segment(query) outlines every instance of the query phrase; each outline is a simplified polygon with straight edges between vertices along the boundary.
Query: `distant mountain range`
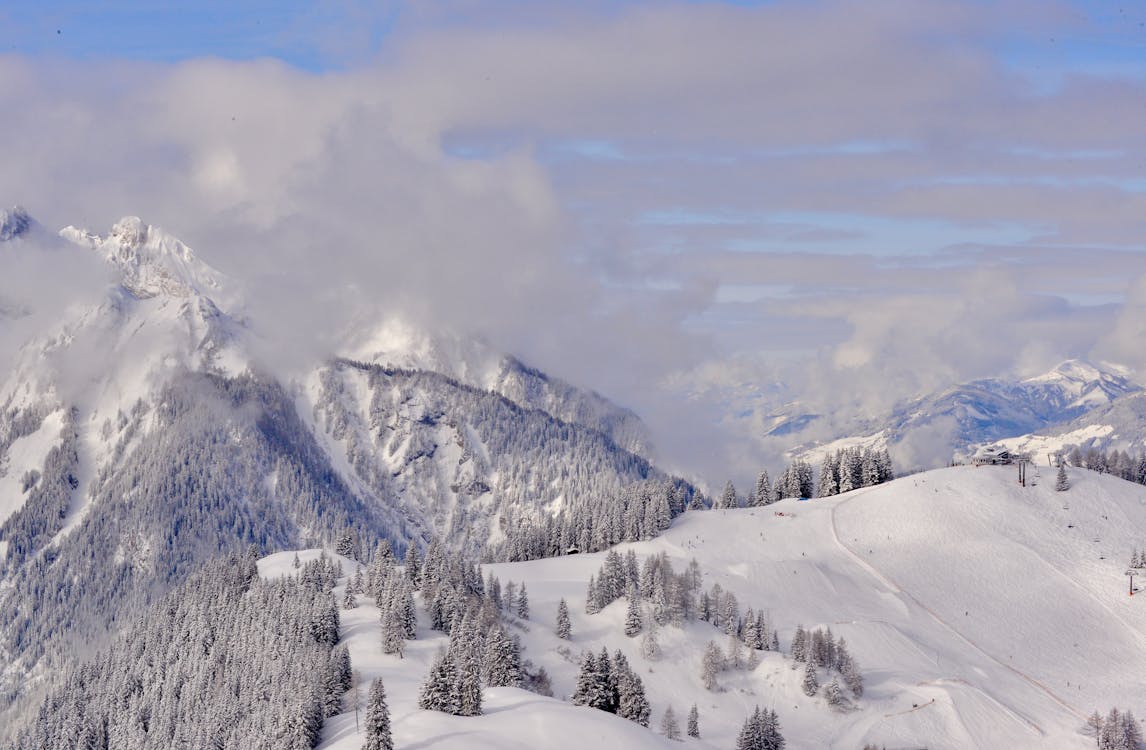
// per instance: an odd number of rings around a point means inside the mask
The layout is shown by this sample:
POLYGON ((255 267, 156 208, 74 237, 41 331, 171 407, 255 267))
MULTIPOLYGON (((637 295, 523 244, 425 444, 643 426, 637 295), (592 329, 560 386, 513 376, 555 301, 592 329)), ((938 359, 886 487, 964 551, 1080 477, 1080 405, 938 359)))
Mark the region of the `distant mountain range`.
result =
MULTIPOLYGON (((1122 437, 1140 447, 1146 434, 1146 392, 1114 367, 1097 365, 1080 360, 1068 360, 1043 375, 1019 380, 996 378, 975 380, 904 402, 883 418, 859 421, 849 426, 836 439, 796 445, 790 454, 815 461, 825 452, 854 444, 890 448, 901 469, 930 468, 967 453, 972 447, 1002 441, 1015 446, 1032 442, 1023 436, 1051 434, 1064 436, 1058 444, 1097 442, 1100 448, 1122 437), (1095 427, 1109 422, 1118 426, 1104 433, 1095 427)), ((802 413, 785 414, 768 435, 798 435, 802 429, 818 422, 818 415, 802 413)))

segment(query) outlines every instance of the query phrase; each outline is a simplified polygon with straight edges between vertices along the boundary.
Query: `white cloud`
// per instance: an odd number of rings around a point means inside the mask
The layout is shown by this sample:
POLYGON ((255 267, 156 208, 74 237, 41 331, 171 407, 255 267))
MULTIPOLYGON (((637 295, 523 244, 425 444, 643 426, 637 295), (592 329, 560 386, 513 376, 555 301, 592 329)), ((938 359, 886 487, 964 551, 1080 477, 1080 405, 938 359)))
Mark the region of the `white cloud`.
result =
MULTIPOLYGON (((102 229, 123 214, 138 214, 182 237, 218 267, 249 281, 255 318, 283 362, 336 349, 343 328, 395 310, 427 325, 474 331, 556 373, 614 396, 648 415, 677 465, 746 477, 767 448, 756 439, 777 399, 799 397, 840 410, 872 411, 907 393, 969 377, 1038 367, 1092 349, 1115 319, 1110 304, 1079 305, 1080 298, 1121 302, 1129 279, 1146 273, 1141 242, 1146 194, 1133 188, 1146 148, 1136 109, 1146 85, 1131 79, 1068 78, 1049 92, 997 54, 999 29, 1023 28, 1027 34, 1087 31, 1062 5, 869 2, 774 3, 751 9, 698 4, 571 7, 467 3, 405 9, 377 62, 339 72, 309 74, 276 62, 193 61, 171 66, 0 60, 0 100, 11 103, 1 124, 0 203, 24 202, 51 227, 74 223, 102 229), (641 216, 674 214, 748 217, 716 224, 640 222, 641 216), (735 369, 737 382, 788 380, 788 389, 706 388, 735 369), (893 248, 873 248, 886 225, 907 225, 893 248), (680 409, 683 386, 703 395, 680 409), (697 442, 719 447, 697 456, 697 442)), ((1133 360, 1142 334, 1132 305, 1098 351, 1133 360)))

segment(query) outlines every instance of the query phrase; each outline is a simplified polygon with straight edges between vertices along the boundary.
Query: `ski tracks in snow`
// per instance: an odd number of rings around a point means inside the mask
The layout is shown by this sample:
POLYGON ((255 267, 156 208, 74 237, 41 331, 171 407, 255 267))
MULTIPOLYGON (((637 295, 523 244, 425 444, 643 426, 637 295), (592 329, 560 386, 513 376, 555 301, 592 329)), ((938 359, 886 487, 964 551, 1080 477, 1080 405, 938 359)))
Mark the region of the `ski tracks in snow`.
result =
MULTIPOLYGON (((851 497, 840 501, 833 505, 829 512, 831 533, 834 541, 846 554, 873 577, 926 613, 932 620, 987 659, 1012 673, 1047 696, 1052 701, 1069 712, 1080 720, 1086 720, 1083 713, 1062 699, 1041 681, 1006 663, 989 653, 905 589, 888 576, 862 557, 844 542, 838 533, 836 521, 836 510, 842 505, 855 499, 865 493, 856 493, 851 497)), ((1007 705, 981 687, 977 687, 994 702, 1041 735, 1046 736, 1044 728, 1027 716, 1007 705)))

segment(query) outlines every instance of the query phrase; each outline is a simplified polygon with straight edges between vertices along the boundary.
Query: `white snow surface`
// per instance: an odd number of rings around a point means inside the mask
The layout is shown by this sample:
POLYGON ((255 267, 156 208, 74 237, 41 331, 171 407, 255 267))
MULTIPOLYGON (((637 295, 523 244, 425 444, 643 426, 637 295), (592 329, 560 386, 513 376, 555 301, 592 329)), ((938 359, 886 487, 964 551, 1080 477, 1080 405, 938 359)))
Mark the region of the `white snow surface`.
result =
MULTIPOLYGON (((396 746, 427 748, 635 748, 676 746, 653 732, 607 714, 561 703, 573 690, 581 650, 622 649, 646 684, 655 730, 666 707, 672 705, 681 723, 694 701, 699 706, 702 740, 686 740, 686 747, 731 748, 741 724, 756 704, 776 710, 790 748, 858 748, 869 742, 892 748, 1089 748, 1094 740, 1083 733, 1085 715, 1113 707, 1137 709, 1146 701, 1146 687, 1139 678, 1146 670, 1146 592, 1130 598, 1124 568, 1146 525, 1146 489, 1108 476, 1071 469, 1069 492, 1055 493, 1050 472, 1021 488, 1011 467, 958 467, 909 476, 882 486, 812 501, 785 500, 765 508, 687 513, 657 540, 621 546, 643 556, 665 551, 679 572, 695 556, 704 572, 706 590, 714 581, 737 595, 741 607, 765 608, 777 625, 785 654, 797 622, 808 628, 826 626, 846 638, 866 680, 866 692, 847 713, 830 710, 821 694, 809 699, 800 691, 802 673, 786 655, 765 652, 758 668, 722 673, 720 692, 708 692, 700 682, 700 656, 709 638, 726 647, 728 638, 701 621, 658 631, 663 657, 651 663, 640 655, 639 639, 623 636, 624 599, 592 617, 583 613, 586 581, 603 563, 603 553, 485 566, 502 580, 527 584, 532 617, 511 627, 522 639, 525 657, 550 671, 555 700, 508 688, 486 689, 483 717, 461 718, 417 710, 417 691, 445 637, 422 626, 403 659, 380 653, 379 612, 365 596, 356 609, 342 612, 342 635, 362 680, 361 707, 371 679, 384 679, 392 712, 396 746), (568 601, 573 625, 572 643, 553 635, 557 602, 568 601)), ((355 750, 362 742, 348 696, 345 713, 327 721, 322 749, 355 750)), ((264 575, 288 572, 293 553, 280 553, 259 565, 264 575)))

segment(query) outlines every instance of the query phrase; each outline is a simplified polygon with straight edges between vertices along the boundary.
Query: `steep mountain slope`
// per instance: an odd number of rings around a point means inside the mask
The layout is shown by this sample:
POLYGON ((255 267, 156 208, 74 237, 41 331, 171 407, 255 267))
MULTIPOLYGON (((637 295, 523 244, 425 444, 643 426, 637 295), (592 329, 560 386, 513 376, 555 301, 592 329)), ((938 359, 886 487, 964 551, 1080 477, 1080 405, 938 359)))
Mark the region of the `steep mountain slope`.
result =
MULTIPOLYGON (((716 582, 745 605, 765 608, 779 627, 782 650, 788 651, 796 625, 827 626, 846 639, 865 676, 866 690, 846 711, 831 710, 822 693, 810 698, 801 689, 803 673, 786 654, 763 652, 759 666, 720 673, 718 692, 706 690, 701 679, 701 654, 710 639, 725 647, 728 636, 699 620, 659 630, 662 657, 651 661, 642 656, 639 639, 625 637, 626 603, 621 599, 594 616, 585 614, 585 583, 604 563, 603 553, 487 566, 499 579, 527 585, 531 607, 530 620, 517 622, 525 656, 549 671, 557 700, 573 693, 581 650, 622 650, 646 685, 654 730, 668 705, 680 716, 698 704, 702 739, 685 741, 692 747, 731 748, 741 724, 756 705, 775 709, 790 747, 926 747, 931 748, 1010 747, 1084 750, 1095 743, 1085 732, 1085 716, 1114 707, 1141 712, 1146 690, 1136 677, 1146 665, 1145 598, 1127 596, 1124 566, 1146 523, 1141 487, 1083 470, 1071 471, 1072 489, 1056 494, 1050 481, 1019 488, 1009 469, 958 467, 918 475, 824 500, 785 500, 765 508, 685 513, 657 540, 621 546, 643 557, 665 552, 679 572, 695 557, 707 587, 716 582), (558 600, 569 601, 573 638, 563 641, 553 633, 558 600)), ((423 626, 402 657, 380 653, 379 612, 368 597, 343 615, 343 637, 365 682, 381 675, 389 693, 398 747, 583 747, 587 740, 604 747, 676 746, 605 713, 567 706, 511 688, 486 689, 487 716, 466 719, 417 710, 418 689, 445 637, 423 626), (533 734, 549 720, 582 732, 533 734)), ((361 745, 352 711, 327 721, 323 749, 350 750, 361 745)), ((265 575, 289 571, 287 554, 261 563, 265 575)))
POLYGON ((523 407, 541 410, 563 421, 582 425, 606 434, 622 449, 651 458, 653 454, 652 442, 647 428, 637 415, 594 392, 582 390, 527 365, 516 358, 497 351, 482 339, 466 338, 450 332, 430 333, 412 326, 403 320, 391 318, 354 337, 342 353, 347 359, 394 369, 434 371, 474 388, 492 391, 523 407))
MULTIPOLYGON (((315 362, 310 375, 300 381, 280 380, 249 355, 253 323, 242 316, 242 285, 207 265, 178 239, 129 216, 104 236, 69 228, 63 232, 71 252, 96 256, 103 266, 92 282, 105 290, 96 303, 67 308, 48 333, 24 343, 0 389, 0 664, 0 709, 30 688, 29 676, 48 676, 79 648, 88 648, 211 558, 253 545, 262 551, 330 543, 349 531, 367 548, 386 537, 400 553, 408 542, 441 535, 450 546, 476 553, 514 519, 547 512, 578 496, 606 496, 633 482, 664 476, 648 460, 618 446, 611 433, 637 447, 642 430, 632 414, 499 355, 492 377, 519 401, 433 371, 390 369, 341 361, 315 362)), ((37 251, 21 234, 14 251, 37 251)))

